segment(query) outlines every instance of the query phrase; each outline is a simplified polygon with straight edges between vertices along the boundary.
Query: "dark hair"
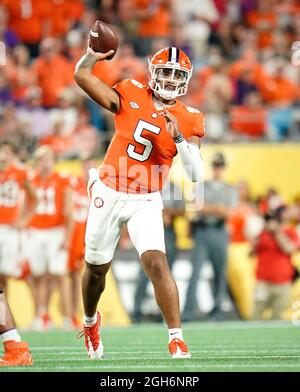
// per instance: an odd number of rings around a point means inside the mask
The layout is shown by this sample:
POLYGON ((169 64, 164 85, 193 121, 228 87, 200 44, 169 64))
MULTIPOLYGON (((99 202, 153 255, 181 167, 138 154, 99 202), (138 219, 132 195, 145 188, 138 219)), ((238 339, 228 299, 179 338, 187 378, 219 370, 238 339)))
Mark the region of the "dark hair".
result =
POLYGON ((216 152, 218 153, 215 153, 212 159, 211 165, 212 163, 213 168, 220 167, 225 167, 226 165, 225 157, 224 156, 221 152, 216 152))
POLYGON ((282 222, 282 215, 285 210, 286 210, 286 206, 284 205, 282 205, 273 210, 267 212, 264 216, 264 218, 267 222, 271 220, 275 220, 280 223, 282 222))

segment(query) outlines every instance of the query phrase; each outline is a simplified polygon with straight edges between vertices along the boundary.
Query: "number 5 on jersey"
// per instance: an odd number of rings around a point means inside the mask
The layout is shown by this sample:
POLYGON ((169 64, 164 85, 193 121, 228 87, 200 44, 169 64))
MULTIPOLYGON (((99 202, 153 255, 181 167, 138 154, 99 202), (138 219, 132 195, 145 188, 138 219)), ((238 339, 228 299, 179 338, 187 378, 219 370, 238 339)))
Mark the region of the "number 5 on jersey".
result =
POLYGON ((154 147, 152 142, 148 139, 142 136, 142 132, 145 130, 153 133, 157 135, 160 133, 161 129, 160 127, 154 125, 143 120, 139 120, 134 132, 133 136, 135 141, 144 147, 143 153, 138 153, 135 151, 136 147, 135 145, 130 143, 127 148, 127 153, 131 158, 136 160, 142 162, 146 161, 149 157, 154 147))

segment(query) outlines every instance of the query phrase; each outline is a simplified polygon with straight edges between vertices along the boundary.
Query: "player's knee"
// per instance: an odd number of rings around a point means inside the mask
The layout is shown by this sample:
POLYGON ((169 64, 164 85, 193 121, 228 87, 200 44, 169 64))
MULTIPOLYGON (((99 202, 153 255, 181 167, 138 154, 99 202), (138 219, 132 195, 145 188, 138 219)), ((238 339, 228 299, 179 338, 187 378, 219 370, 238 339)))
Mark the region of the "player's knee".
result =
POLYGON ((142 256, 142 260, 144 267, 145 271, 149 277, 152 281, 156 281, 164 279, 169 271, 166 255, 163 253, 159 251, 147 251, 149 252, 145 252, 142 256))
POLYGON ((100 279, 104 277, 108 271, 111 263, 109 263, 101 265, 94 265, 87 262, 86 263, 86 273, 87 273, 92 277, 96 279, 100 279))

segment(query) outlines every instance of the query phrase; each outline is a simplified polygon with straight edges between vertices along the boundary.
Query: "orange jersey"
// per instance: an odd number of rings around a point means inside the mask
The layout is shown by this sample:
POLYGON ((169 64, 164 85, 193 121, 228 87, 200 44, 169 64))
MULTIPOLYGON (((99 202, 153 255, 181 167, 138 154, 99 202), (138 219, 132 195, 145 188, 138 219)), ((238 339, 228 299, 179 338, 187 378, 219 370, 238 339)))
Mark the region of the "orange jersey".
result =
POLYGON ((19 211, 22 193, 24 189, 24 184, 28 179, 28 175, 26 170, 20 167, 13 165, 2 171, 0 169, 0 224, 13 224, 17 218, 19 211))
POLYGON ((138 28, 138 36, 143 37, 168 37, 171 32, 171 18, 170 16, 171 6, 166 5, 162 4, 156 4, 151 0, 134 0, 133 5, 136 9, 142 11, 151 10, 151 14, 147 17, 140 20, 138 28))
MULTIPOLYGON (((152 90, 133 80, 124 80, 114 87, 120 97, 120 111, 114 116, 115 128, 115 133, 107 152, 100 170, 100 179, 108 186, 118 191, 130 193, 149 193, 161 190, 173 160, 177 153, 175 142, 167 131, 165 118, 161 115, 161 111, 154 106, 152 98, 152 90)), ((167 110, 177 118, 180 131, 186 139, 192 136, 202 137, 205 132, 203 114, 197 110, 186 106, 177 99, 175 104, 167 110)))
POLYGON ((42 89, 43 97, 43 105, 48 107, 55 106, 59 97, 59 93, 65 88, 73 84, 72 71, 72 65, 68 61, 63 55, 58 55, 48 60, 42 57, 37 58, 33 64, 31 68, 32 73, 36 78, 40 88, 42 89))
POLYGON ((15 31, 22 41, 26 43, 36 43, 42 39, 43 31, 43 24, 48 21, 51 16, 51 8, 48 0, 2 0, 0 3, 4 4, 5 7, 7 7, 9 15, 9 24, 13 31, 15 31))
POLYGON ((79 178, 74 181, 73 188, 73 200, 74 206, 73 213, 74 223, 75 221, 72 237, 70 249, 69 260, 68 266, 70 271, 78 270, 82 267, 84 254, 85 242, 85 232, 88 213, 90 202, 87 192, 87 185, 83 178, 79 178))
POLYGON ((254 137, 262 136, 266 133, 267 116, 267 112, 264 107, 250 108, 246 106, 240 105, 232 108, 230 112, 230 126, 234 132, 247 135, 254 137))
POLYGON ((242 204, 234 209, 230 215, 229 220, 230 234, 230 238, 231 242, 243 242, 247 241, 247 239, 244 232, 247 219, 253 212, 253 208, 249 205, 242 204))
POLYGON ((68 179, 57 173, 54 173, 44 179, 38 174, 34 177, 33 182, 36 187, 38 200, 38 204, 34 215, 29 225, 31 227, 41 229, 51 228, 63 225, 65 223, 64 208, 64 201, 66 189, 69 187, 70 183, 68 179))

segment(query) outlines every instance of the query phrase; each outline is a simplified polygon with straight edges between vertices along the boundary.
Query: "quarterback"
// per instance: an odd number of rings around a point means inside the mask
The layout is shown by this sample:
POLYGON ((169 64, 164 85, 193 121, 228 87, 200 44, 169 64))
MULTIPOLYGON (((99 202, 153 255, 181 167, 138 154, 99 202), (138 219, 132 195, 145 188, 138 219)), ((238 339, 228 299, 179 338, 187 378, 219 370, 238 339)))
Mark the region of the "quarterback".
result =
POLYGON ((109 269, 119 238, 122 223, 126 223, 130 237, 139 254, 142 265, 153 285, 157 303, 168 327, 169 337, 169 350, 172 358, 190 358, 190 354, 183 338, 181 326, 178 290, 168 266, 165 251, 164 235, 162 214, 163 206, 160 192, 174 158, 178 153, 191 180, 195 182, 202 180, 203 166, 199 150, 200 138, 205 134, 203 113, 182 104, 176 97, 186 94, 192 73, 192 65, 186 54, 173 46, 158 51, 149 62, 149 83, 147 87, 134 80, 124 80, 111 88, 93 75, 92 70, 96 62, 104 60, 115 52, 96 53, 90 47, 77 64, 75 70, 75 79, 78 85, 97 103, 114 114, 115 133, 99 171, 92 168, 90 172, 89 191, 91 200, 85 237, 86 249, 85 253, 86 267, 83 277, 82 288, 84 308, 84 328, 82 332, 89 358, 94 359, 103 357, 103 346, 100 335, 101 316, 97 309, 98 301, 105 287, 105 277, 109 269))

